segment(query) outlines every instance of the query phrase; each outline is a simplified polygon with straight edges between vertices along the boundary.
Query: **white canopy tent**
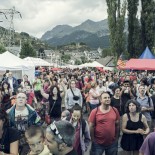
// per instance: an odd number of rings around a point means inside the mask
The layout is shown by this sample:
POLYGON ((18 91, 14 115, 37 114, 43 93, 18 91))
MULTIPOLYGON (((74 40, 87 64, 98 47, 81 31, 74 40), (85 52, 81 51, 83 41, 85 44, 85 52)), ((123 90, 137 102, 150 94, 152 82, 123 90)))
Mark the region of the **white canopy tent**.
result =
POLYGON ((30 80, 34 79, 35 72, 35 68, 34 65, 29 64, 27 63, 22 59, 18 57, 7 51, 5 53, 1 54, 0 55, 0 71, 3 72, 7 70, 9 70, 15 73, 17 78, 21 78, 22 80, 22 76, 25 74, 28 75, 29 79, 30 80))
POLYGON ((104 66, 96 61, 95 61, 91 63, 87 63, 79 65, 79 67, 104 67, 104 66))
POLYGON ((26 62, 35 66, 52 66, 50 63, 40 58, 27 57, 23 59, 26 61, 26 62))

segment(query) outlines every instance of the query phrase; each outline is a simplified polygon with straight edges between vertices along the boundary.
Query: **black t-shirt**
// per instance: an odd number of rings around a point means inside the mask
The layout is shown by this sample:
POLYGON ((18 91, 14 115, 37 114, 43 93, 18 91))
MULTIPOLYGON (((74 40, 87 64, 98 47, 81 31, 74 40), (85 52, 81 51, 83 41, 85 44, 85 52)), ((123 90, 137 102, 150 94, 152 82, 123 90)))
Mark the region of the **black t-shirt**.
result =
POLYGON ((67 155, 78 155, 76 151, 73 149, 72 151, 66 154, 67 155))
POLYGON ((0 140, 0 151, 4 151, 2 152, 7 153, 9 154, 10 152, 10 144, 20 139, 20 134, 17 129, 11 128, 5 128, 1 139, 0 140))
POLYGON ((121 100, 119 99, 117 99, 113 97, 111 99, 111 106, 116 108, 119 112, 120 115, 122 115, 121 112, 121 102, 120 104, 121 100))
POLYGON ((53 100, 52 96, 50 94, 49 99, 49 111, 50 117, 55 118, 60 118, 61 116, 61 105, 62 99, 59 95, 57 99, 58 100, 53 100), (54 108, 53 106, 54 104, 54 108))

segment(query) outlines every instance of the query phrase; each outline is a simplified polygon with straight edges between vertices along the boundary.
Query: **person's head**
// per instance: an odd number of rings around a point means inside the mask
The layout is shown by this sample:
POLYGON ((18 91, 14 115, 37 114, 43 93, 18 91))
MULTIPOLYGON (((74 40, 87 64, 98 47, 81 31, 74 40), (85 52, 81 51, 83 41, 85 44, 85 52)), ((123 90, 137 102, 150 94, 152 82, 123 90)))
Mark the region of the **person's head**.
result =
POLYGON ((20 93, 24 91, 23 88, 22 84, 21 86, 20 84, 17 89, 17 93, 20 93))
POLYGON ((126 111, 127 113, 132 112, 140 112, 140 105, 136 100, 130 99, 132 100, 128 100, 126 104, 126 111))
POLYGON ((133 83, 133 87, 137 87, 137 80, 133 80, 132 85, 133 83))
POLYGON ((47 79, 45 79, 44 84, 43 83, 44 87, 48 87, 50 85, 50 81, 47 79))
POLYGON ((111 101, 110 94, 107 92, 103 92, 100 97, 100 100, 101 104, 106 105, 110 105, 111 101))
POLYGON ((50 92, 52 96, 56 95, 60 95, 60 91, 58 86, 56 85, 55 85, 50 88, 50 92))
POLYGON ((104 81, 100 80, 98 82, 99 87, 102 87, 103 86, 103 82, 104 81))
POLYGON ((77 103, 73 106, 72 111, 72 120, 73 122, 77 122, 81 119, 82 115, 82 107, 78 104, 77 103))
POLYGON ((18 93, 16 99, 16 106, 20 107, 24 107, 27 102, 27 98, 25 93, 21 92, 22 93, 18 93))
POLYGON ((3 82, 2 85, 2 91, 5 91, 3 90, 8 89, 9 91, 10 87, 10 84, 7 82, 3 82))
POLYGON ((39 126, 33 126, 35 125, 31 126, 26 130, 25 135, 27 141, 29 145, 31 152, 35 154, 39 154, 43 151, 44 147, 44 134, 43 129, 39 126))
POLYGON ((48 148, 52 154, 59 155, 61 152, 61 154, 66 151, 73 146, 75 132, 74 128, 71 123, 67 121, 61 121, 63 120, 59 121, 53 123, 47 127, 46 132, 46 144, 48 148))
POLYGON ((123 83, 123 86, 127 88, 128 87, 130 87, 130 81, 129 80, 125 80, 123 83))
POLYGON ((12 78, 13 77, 12 72, 9 72, 8 74, 8 78, 12 78))
POLYGON ((140 85, 138 89, 139 93, 142 95, 146 94, 145 93, 145 86, 144 85, 140 85))
POLYGON ((28 81, 28 75, 25 74, 23 77, 24 81, 28 81))
POLYGON ((95 82, 91 82, 91 87, 94 88, 96 87, 96 83, 95 82))
POLYGON ((28 81, 24 81, 24 86, 30 85, 30 82, 28 81))
POLYGON ((64 110, 61 114, 61 120, 65 120, 69 121, 70 119, 71 114, 70 113, 68 110, 64 110))
POLYGON ((119 86, 113 88, 113 92, 115 96, 120 96, 120 91, 121 91, 119 86))
POLYGON ((30 93, 32 90, 32 86, 30 85, 26 85, 28 86, 25 86, 26 93, 30 93))
POLYGON ((6 111, 0 108, 0 130, 7 128, 9 124, 8 116, 6 112, 4 112, 6 111))
POLYGON ((70 85, 71 88, 75 88, 76 86, 76 81, 75 80, 71 80, 70 85))

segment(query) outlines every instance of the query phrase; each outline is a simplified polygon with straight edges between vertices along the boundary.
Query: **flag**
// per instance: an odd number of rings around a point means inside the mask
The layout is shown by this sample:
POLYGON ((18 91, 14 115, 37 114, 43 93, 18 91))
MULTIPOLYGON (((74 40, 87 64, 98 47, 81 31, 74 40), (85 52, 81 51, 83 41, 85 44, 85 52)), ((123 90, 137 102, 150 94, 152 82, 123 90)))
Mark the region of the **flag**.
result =
POLYGON ((117 68, 119 68, 120 69, 125 67, 126 65, 126 63, 123 59, 123 54, 121 54, 117 62, 117 68))

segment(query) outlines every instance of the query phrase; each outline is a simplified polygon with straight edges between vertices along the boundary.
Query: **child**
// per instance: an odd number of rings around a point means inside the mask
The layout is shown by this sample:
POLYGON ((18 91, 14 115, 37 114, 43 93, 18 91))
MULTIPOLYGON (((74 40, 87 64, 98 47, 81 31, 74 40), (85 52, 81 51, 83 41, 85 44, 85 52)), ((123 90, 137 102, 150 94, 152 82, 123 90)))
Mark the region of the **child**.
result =
POLYGON ((44 145, 44 133, 42 128, 38 126, 31 126, 26 130, 25 135, 26 138, 30 148, 30 153, 29 151, 28 155, 51 155, 49 150, 48 149, 46 145, 44 145))
POLYGON ((76 103, 73 107, 72 110, 73 111, 70 122, 71 122, 74 127, 76 132, 75 133, 75 138, 74 142, 73 147, 78 153, 78 155, 84 155, 88 148, 91 140, 90 133, 89 129, 88 124, 82 117, 82 109, 80 105, 76 103))
POLYGON ((25 86, 27 98, 27 104, 31 105, 34 109, 37 109, 37 100, 35 96, 33 91, 32 90, 32 86, 30 85, 26 85, 28 86, 25 86), (34 100, 34 104, 33 102, 34 100))

